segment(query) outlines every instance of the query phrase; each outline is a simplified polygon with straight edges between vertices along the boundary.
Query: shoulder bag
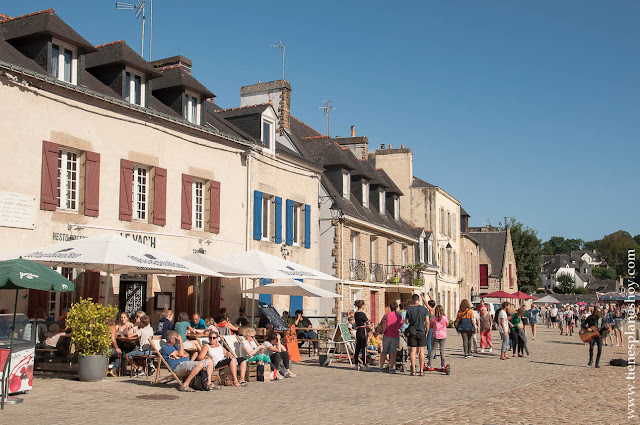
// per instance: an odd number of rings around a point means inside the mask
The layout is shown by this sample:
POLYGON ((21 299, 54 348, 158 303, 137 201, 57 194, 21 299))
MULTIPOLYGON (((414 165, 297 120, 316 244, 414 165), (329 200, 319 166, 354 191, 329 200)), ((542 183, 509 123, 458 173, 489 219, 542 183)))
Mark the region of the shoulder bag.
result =
MULTIPOLYGON (((469 331, 474 330, 474 328, 473 323, 471 319, 466 317, 463 317, 457 324, 457 328, 456 326, 457 331, 469 331)), ((468 308, 463 315, 464 316, 469 312, 468 308)))

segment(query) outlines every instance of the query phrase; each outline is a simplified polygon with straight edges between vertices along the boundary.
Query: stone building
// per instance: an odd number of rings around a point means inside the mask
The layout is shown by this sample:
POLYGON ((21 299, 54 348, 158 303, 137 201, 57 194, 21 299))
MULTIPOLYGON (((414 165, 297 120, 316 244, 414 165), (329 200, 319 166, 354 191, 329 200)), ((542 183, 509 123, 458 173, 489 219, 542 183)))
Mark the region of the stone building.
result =
POLYGON ((511 238, 510 230, 501 231, 497 231, 487 228, 470 228, 468 233, 479 245, 479 293, 481 295, 501 290, 510 293, 514 293, 518 291, 517 269, 511 238))

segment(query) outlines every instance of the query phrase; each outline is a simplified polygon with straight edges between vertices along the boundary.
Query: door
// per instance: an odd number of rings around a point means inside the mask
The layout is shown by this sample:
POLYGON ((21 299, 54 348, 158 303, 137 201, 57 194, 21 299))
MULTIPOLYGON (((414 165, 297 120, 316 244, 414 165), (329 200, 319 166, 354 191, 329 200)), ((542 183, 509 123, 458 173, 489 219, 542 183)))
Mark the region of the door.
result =
POLYGON ((137 311, 146 311, 146 290, 147 282, 146 275, 137 275, 131 278, 121 275, 119 297, 119 303, 120 311, 125 312, 131 316, 137 311))
POLYGON ((375 323, 377 322, 376 315, 376 301, 377 291, 371 291, 370 294, 370 303, 371 313, 370 320, 375 323))
MULTIPOLYGON (((295 317, 295 311, 299 310, 303 310, 303 297, 301 296, 290 296, 290 303, 289 312, 291 317, 295 317)), ((294 279, 301 282, 304 280, 300 279, 294 279)))

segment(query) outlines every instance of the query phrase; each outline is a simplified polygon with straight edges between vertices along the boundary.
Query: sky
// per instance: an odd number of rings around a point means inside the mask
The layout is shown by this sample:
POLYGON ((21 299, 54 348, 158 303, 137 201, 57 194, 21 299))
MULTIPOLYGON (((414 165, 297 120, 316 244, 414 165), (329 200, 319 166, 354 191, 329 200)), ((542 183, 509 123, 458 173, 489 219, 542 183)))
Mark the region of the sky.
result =
MULTIPOLYGON (((640 122, 640 25, 640 1, 603 2, 598 0, 474 1, 283 1, 266 2, 154 1, 152 60, 182 54, 193 61, 192 74, 216 95, 216 103, 227 108, 240 106, 239 87, 282 78, 281 50, 268 46, 282 41, 286 47, 284 76, 292 85, 292 114, 323 133, 326 129, 321 100, 331 100, 330 135, 350 136, 350 126, 355 124, 357 136, 368 136, 370 152, 382 144, 413 149, 415 176, 441 187, 458 200, 470 215, 471 226, 495 224, 509 216, 536 230, 542 242, 553 236, 594 240, 621 229, 635 235, 640 233, 638 173, 640 122)), ((0 0, 0 13, 15 16, 50 8, 95 46, 122 38, 140 54, 141 22, 131 10, 116 10, 113 0, 58 0, 17 2, 0 0)), ((148 31, 144 57, 148 60, 148 31)), ((147 0, 147 31, 150 22, 147 0)))

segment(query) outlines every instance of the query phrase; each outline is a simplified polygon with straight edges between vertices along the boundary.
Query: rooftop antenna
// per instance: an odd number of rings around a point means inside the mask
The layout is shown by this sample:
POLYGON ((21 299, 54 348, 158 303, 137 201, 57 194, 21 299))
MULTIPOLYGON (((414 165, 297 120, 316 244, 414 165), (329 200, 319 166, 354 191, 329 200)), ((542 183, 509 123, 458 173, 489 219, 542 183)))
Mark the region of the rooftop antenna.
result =
POLYGON ((137 4, 133 4, 122 2, 116 1, 116 9, 121 10, 135 10, 136 19, 142 15, 142 30, 141 53, 141 57, 144 57, 144 48, 145 26, 145 0, 137 0, 137 4))
POLYGON ((284 82, 285 58, 285 46, 280 39, 279 44, 280 45, 269 45, 269 47, 276 47, 281 49, 282 57, 282 79, 284 82))
POLYGON ((326 135, 330 137, 329 128, 329 119, 330 111, 335 109, 332 105, 332 101, 330 100, 324 100, 320 101, 323 102, 323 106, 318 106, 318 108, 324 109, 324 113, 326 122, 326 135))

